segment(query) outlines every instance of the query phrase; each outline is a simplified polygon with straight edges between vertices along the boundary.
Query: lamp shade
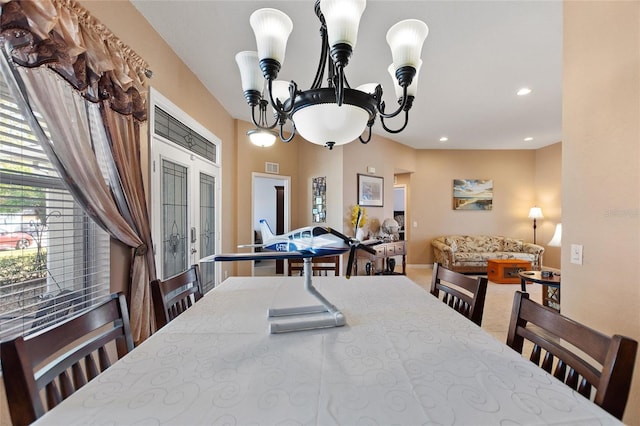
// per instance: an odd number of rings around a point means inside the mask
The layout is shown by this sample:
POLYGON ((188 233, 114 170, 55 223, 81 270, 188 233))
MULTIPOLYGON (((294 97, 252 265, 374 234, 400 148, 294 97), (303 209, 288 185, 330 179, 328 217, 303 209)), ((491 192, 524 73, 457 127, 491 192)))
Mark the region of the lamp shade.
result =
POLYGON ((541 208, 537 207, 532 207, 529 212, 528 218, 533 219, 540 219, 544 217, 542 213, 541 208))
POLYGON ((276 9, 267 8, 257 10, 250 15, 250 23, 255 35, 258 51, 259 59, 272 59, 276 61, 280 64, 284 62, 286 46, 288 38, 293 28, 293 24, 290 18, 284 13, 276 9))
POLYGON ((263 91, 264 79, 262 72, 259 66, 258 53, 254 51, 242 51, 237 53, 235 57, 240 73, 243 91, 247 92, 251 90, 256 91, 261 93, 263 91))
POLYGON ((366 0, 320 0, 320 7, 326 23, 329 46, 334 46, 339 43, 344 43, 349 45, 353 48, 355 48, 360 20, 363 12, 366 6, 366 0))
POLYGON ((255 129, 247 132, 250 140, 254 145, 262 147, 267 147, 271 146, 275 143, 277 136, 275 132, 271 130, 261 129, 255 129))
MULTIPOLYGON (((416 74, 407 89, 407 96, 411 96, 416 97, 418 85, 418 79, 420 71, 421 66, 423 61, 420 59, 416 68, 416 74)), ((389 64, 388 71, 391 76, 394 86, 395 92, 397 99, 401 99, 403 95, 403 88, 399 85, 396 77, 394 64, 389 64)))
POLYGON ((289 99, 290 95, 289 90, 290 84, 288 81, 280 80, 276 80, 272 82, 272 95, 275 100, 279 100, 283 104, 289 99))
POLYGON ((423 44, 428 34, 428 27, 424 22, 414 19, 407 19, 399 22, 391 27, 387 33, 386 39, 391 49, 394 67, 397 71, 400 67, 411 66, 417 69, 419 64, 423 44))
POLYGON ((562 225, 561 222, 560 224, 559 222, 556 226, 554 234, 551 240, 549 241, 548 246, 559 247, 561 246, 562 225))

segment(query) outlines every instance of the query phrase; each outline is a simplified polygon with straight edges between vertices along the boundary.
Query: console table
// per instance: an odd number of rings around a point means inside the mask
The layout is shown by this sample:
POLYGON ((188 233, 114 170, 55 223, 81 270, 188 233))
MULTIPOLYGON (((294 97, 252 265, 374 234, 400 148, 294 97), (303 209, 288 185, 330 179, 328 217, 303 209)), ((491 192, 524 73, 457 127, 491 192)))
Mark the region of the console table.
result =
POLYGON ((529 282, 537 283, 542 285, 542 301, 544 306, 550 307, 560 312, 560 283, 561 279, 560 275, 554 273, 549 277, 542 277, 541 271, 522 271, 518 274, 521 279, 521 290, 526 293, 526 283, 529 282))
POLYGON ((354 275, 358 275, 358 260, 368 260, 372 266, 369 271, 369 275, 376 275, 376 265, 380 262, 382 262, 382 274, 389 273, 391 272, 386 272, 386 258, 397 256, 402 256, 402 275, 406 275, 406 241, 392 241, 394 242, 381 243, 370 246, 376 251, 375 255, 362 250, 356 250, 357 255, 355 264, 354 265, 354 275))

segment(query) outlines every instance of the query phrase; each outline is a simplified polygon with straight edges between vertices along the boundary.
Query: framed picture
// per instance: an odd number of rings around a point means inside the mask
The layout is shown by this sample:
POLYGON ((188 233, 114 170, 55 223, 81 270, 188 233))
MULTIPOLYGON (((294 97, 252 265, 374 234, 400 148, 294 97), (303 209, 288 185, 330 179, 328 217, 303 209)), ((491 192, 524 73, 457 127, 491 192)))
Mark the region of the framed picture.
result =
POLYGON ((312 219, 313 223, 322 223, 326 222, 326 177, 316 177, 312 179, 312 219))
POLYGON ((381 207, 383 206, 384 188, 384 181, 383 177, 374 176, 362 174, 358 174, 358 204, 362 206, 368 206, 381 207))
POLYGON ((493 180, 469 179, 453 179, 453 210, 492 210, 493 188, 493 180))

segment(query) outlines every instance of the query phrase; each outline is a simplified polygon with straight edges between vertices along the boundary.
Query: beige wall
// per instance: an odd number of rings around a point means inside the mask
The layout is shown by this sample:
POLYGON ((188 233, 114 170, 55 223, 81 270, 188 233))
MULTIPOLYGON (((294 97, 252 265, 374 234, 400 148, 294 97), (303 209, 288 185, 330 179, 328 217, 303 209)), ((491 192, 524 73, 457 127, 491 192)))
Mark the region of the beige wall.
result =
MULTIPOLYGON (((562 207, 563 229, 562 264, 562 310, 564 314, 607 333, 626 334, 640 341, 640 280, 637 275, 640 261, 640 2, 571 2, 564 2, 563 148, 562 175, 562 207), (570 262, 570 244, 583 244, 584 265, 575 265, 570 262)), ((640 358, 637 358, 632 390, 624 419, 627 424, 640 425, 640 358)))
POLYGON ((345 231, 353 236, 352 226, 350 222, 350 208, 357 203, 357 174, 367 174, 384 177, 384 186, 383 207, 367 207, 367 214, 373 232, 377 232, 376 219, 380 224, 384 219, 393 217, 393 197, 394 175, 398 170, 407 171, 414 171, 416 167, 416 151, 413 149, 384 137, 373 135, 371 141, 367 144, 363 144, 357 141, 343 146, 343 204, 344 220, 342 224, 345 231), (375 173, 368 173, 369 166, 375 168, 375 173))
MULTIPOLYGON (((234 187, 237 175, 236 168, 235 128, 234 121, 218 101, 208 93, 202 84, 183 62, 177 57, 173 51, 129 2, 93 0, 80 2, 86 8, 124 42, 147 61, 154 74, 149 83, 154 88, 222 140, 221 156, 222 160, 222 182, 225 187, 234 187)), ((235 210, 237 194, 233 191, 222 191, 222 248, 227 251, 234 249, 236 222, 235 210)), ((114 269, 114 276, 121 277, 122 265, 128 263, 128 252, 116 249, 112 254, 114 269)), ((148 157, 148 143, 143 146, 142 156, 145 161, 148 157)), ((121 283, 114 282, 114 289, 121 289, 121 283)), ((147 177, 149 172, 147 167, 143 174, 147 177)))
MULTIPOLYGON (((243 121, 236 121, 237 141, 237 173, 234 186, 224 185, 223 192, 234 192, 237 196, 237 203, 233 207, 237 218, 235 235, 236 239, 228 251, 235 252, 237 244, 250 244, 253 240, 252 197, 252 172, 265 173, 265 162, 279 163, 279 176, 291 176, 291 218, 298 217, 298 208, 295 200, 299 199, 298 190, 298 152, 301 144, 297 137, 289 143, 278 142, 270 148, 264 148, 253 145, 246 134, 248 130, 255 128, 251 123, 243 121)), ((237 266, 237 274, 241 276, 251 276, 251 262, 236 262, 228 264, 223 264, 223 268, 231 270, 233 266, 237 266)))
POLYGON ((418 169, 411 177, 411 186, 410 209, 412 216, 411 222, 417 222, 417 227, 412 227, 408 263, 433 263, 433 253, 430 242, 433 238, 448 234, 489 234, 506 235, 532 242, 533 234, 532 223, 527 217, 530 207, 536 204, 534 184, 535 176, 535 151, 526 150, 496 151, 422 150, 417 152, 418 169), (452 210, 452 183, 456 179, 492 179, 494 187, 493 209, 489 211, 474 211, 452 210))
POLYGON ((535 151, 535 176, 534 180, 535 196, 537 206, 541 208, 544 215, 543 219, 537 221, 537 242, 545 247, 543 263, 545 267, 560 268, 560 253, 561 251, 559 247, 551 247, 547 245, 553 236, 555 231, 555 226, 562 221, 561 201, 562 143, 557 143, 535 151))
POLYGON ((299 197, 296 203, 298 208, 298 216, 292 223, 292 228, 306 226, 312 223, 311 207, 312 203, 312 177, 326 177, 327 187, 327 218, 326 223, 321 225, 332 227, 342 231, 343 215, 342 203, 344 189, 342 180, 343 160, 343 147, 337 147, 331 150, 322 146, 300 141, 300 146, 298 160, 299 185, 298 190, 299 197))

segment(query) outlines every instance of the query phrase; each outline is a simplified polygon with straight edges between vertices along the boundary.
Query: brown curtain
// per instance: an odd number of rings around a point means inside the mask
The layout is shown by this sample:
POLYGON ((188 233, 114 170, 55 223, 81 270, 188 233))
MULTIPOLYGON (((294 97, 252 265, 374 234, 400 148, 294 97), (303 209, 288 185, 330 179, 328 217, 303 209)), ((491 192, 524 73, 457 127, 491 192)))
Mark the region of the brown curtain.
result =
POLYGON ((153 326, 149 281, 156 277, 154 256, 148 248, 152 247, 149 216, 142 181, 140 154, 140 121, 146 120, 146 76, 148 69, 147 64, 73 0, 0 1, 4 2, 0 19, 0 35, 14 64, 20 65, 13 75, 26 104, 43 115, 50 134, 48 139, 34 115, 31 120, 40 136, 43 146, 76 199, 90 216, 116 239, 133 248, 130 276, 130 312, 132 329, 136 342, 140 342, 150 335, 153 326))

